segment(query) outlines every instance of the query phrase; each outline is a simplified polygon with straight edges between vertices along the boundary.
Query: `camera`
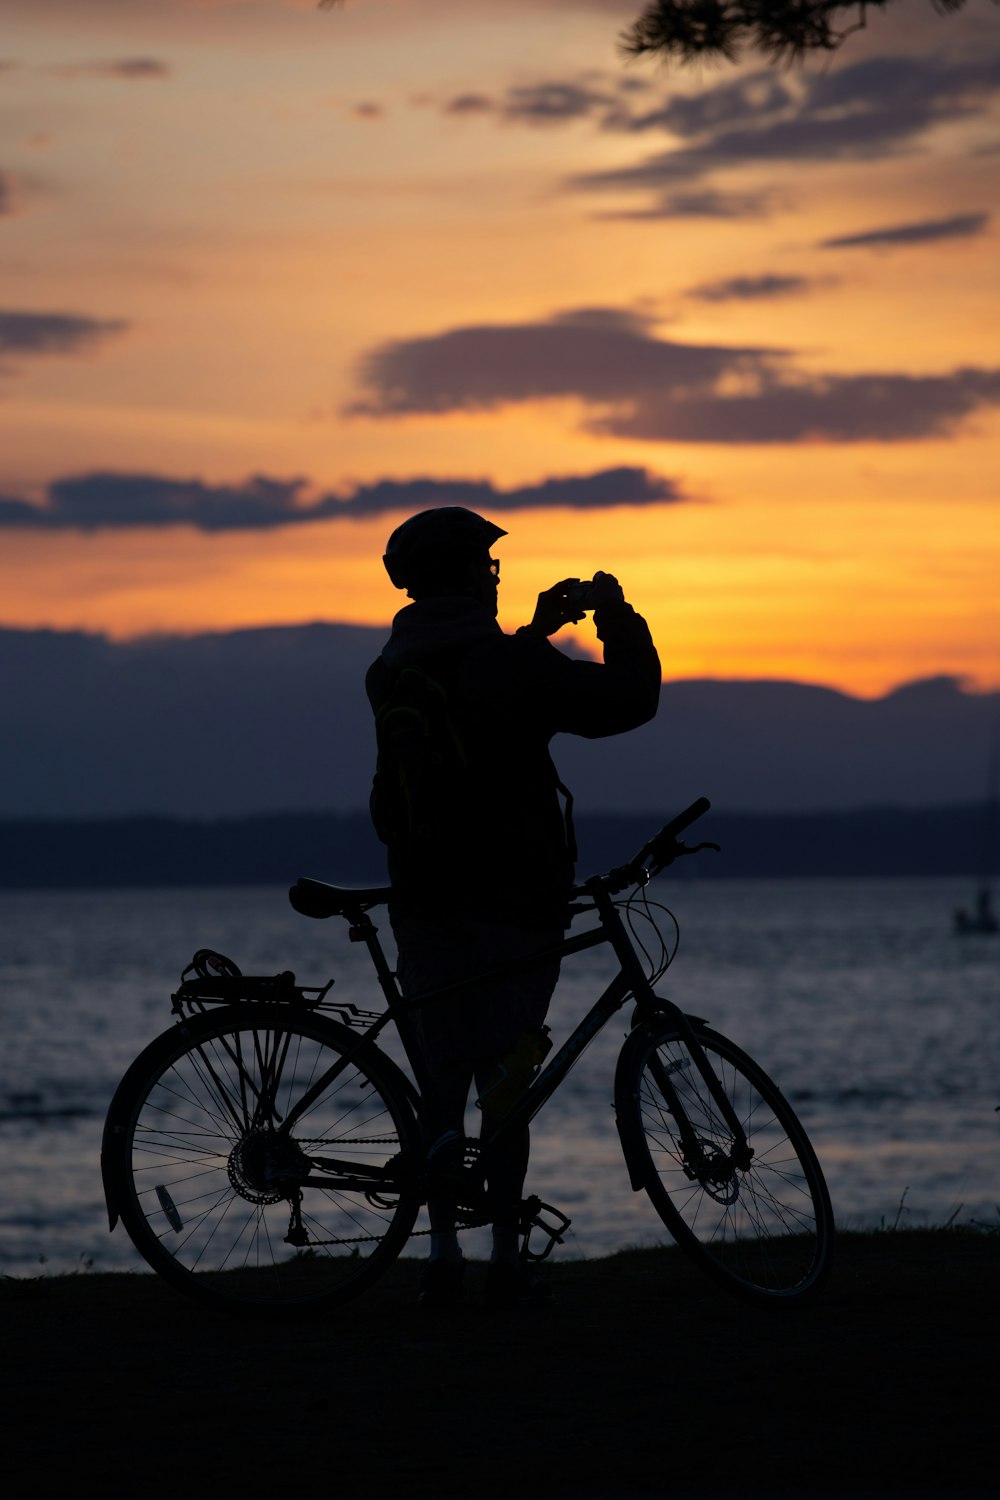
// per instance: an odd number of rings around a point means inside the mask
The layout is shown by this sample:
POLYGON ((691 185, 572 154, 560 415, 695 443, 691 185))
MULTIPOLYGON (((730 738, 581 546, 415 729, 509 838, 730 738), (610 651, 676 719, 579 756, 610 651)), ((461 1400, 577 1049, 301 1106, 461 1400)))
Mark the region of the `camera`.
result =
POLYGON ((581 610, 586 610, 594 608, 594 602, 591 596, 594 588, 592 580, 571 582, 566 586, 565 597, 567 604, 581 610))

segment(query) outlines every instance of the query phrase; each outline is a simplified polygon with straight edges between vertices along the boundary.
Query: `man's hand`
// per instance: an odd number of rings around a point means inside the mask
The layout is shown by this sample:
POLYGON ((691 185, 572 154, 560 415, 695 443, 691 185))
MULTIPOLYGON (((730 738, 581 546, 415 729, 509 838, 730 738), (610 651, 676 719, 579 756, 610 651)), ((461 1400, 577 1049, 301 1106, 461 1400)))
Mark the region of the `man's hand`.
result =
POLYGON ((597 607, 602 604, 613 602, 624 603, 624 596, 623 591, 617 579, 611 574, 598 571, 594 575, 590 599, 591 607, 597 607))
MULTIPOLYGON (((585 617, 585 611, 567 597, 571 586, 579 583, 580 579, 570 578, 561 581, 549 589, 540 593, 532 620, 528 628, 535 634, 548 637, 555 633, 567 623, 577 623, 585 617)), ((594 575, 588 597, 588 610, 609 602, 621 602, 624 596, 618 581, 612 575, 598 571, 594 575)))
POLYGON ((579 621, 584 618, 584 612, 568 600, 567 591, 570 586, 579 583, 579 579, 572 578, 563 580, 539 594, 534 614, 528 628, 533 634, 548 637, 555 633, 566 623, 579 621))

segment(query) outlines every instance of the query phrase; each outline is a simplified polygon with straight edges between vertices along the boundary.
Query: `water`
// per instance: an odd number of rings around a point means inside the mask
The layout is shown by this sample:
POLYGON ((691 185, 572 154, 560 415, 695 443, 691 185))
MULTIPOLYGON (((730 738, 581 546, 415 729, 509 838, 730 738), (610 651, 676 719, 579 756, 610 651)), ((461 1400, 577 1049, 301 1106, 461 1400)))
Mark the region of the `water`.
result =
MULTIPOLYGON (((660 881, 651 890, 678 915, 681 949, 663 987, 673 1000, 734 1038, 777 1079, 806 1124, 825 1169, 840 1225, 997 1223, 1000 1207, 1000 938, 951 936, 951 911, 969 900, 973 881, 660 881)), ((108 1235, 98 1163, 102 1120, 116 1083, 141 1046, 170 1024, 169 995, 194 949, 209 945, 233 956, 247 974, 293 968, 302 983, 321 983, 335 973, 337 996, 372 1008, 377 1002, 365 949, 349 943, 343 922, 310 922, 292 912, 280 888, 0 893, 0 1007, 4 1044, 0 1067, 0 1273, 20 1275, 142 1266, 121 1228, 108 1235)), ((613 1070, 625 1023, 615 1019, 597 1039, 534 1125, 530 1188, 574 1218, 564 1254, 593 1256, 665 1237, 644 1196, 630 1192, 611 1106, 613 1070)), ((557 1042, 590 1004, 613 967, 607 954, 595 949, 568 961, 549 1017, 557 1042)))

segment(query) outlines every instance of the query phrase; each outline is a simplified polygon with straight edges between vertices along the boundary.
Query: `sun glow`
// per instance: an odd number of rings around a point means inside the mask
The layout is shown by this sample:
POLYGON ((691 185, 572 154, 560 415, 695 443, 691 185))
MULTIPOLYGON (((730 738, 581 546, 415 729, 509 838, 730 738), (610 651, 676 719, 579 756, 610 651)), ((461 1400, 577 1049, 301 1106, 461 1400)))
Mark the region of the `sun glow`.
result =
MULTIPOLYGON (((612 569, 653 626, 668 676, 798 677, 869 695, 916 676, 953 672, 985 687, 1000 683, 999 536, 990 481, 997 467, 996 255, 988 156, 996 98, 981 77, 988 35, 965 13, 936 30, 888 15, 818 72, 768 76, 759 59, 724 73, 674 78, 620 67, 606 11, 584 8, 570 37, 553 8, 483 4, 457 24, 439 8, 392 7, 398 30, 387 37, 371 7, 348 8, 331 29, 313 9, 180 6, 130 17, 129 50, 158 64, 141 77, 113 65, 105 7, 81 0, 39 23, 31 7, 15 7, 0 82, 15 127, 0 183, 6 253, 5 309, 28 322, 0 324, 0 498, 39 503, 61 479, 108 472, 237 489, 253 475, 303 480, 303 496, 344 495, 383 479, 466 479, 509 489, 631 465, 668 479, 683 498, 671 505, 497 512, 507 529, 501 618, 510 628, 530 616, 536 592, 563 576, 612 569), (781 153, 782 131, 816 89, 843 100, 809 118, 834 133, 866 99, 882 58, 922 68, 928 112, 880 94, 866 127, 887 132, 810 158, 781 153), (534 330, 549 388, 519 395, 516 368, 475 406, 444 367, 458 340, 513 327, 534 330), (646 328, 634 366, 610 373, 600 401, 544 340, 555 318, 575 310, 646 328), (801 432, 767 443, 725 429, 725 404, 768 399, 772 381, 826 396, 846 431, 836 442, 801 432), (372 355, 403 346, 425 350, 446 394, 432 413, 364 415, 356 410, 372 355), (715 385, 697 391, 708 435, 692 443, 639 365, 667 369, 666 346, 722 351, 715 385), (631 436, 635 409, 668 425, 670 439, 631 436), (830 241, 875 233, 872 245, 831 247, 830 241), (893 419, 880 437, 878 401, 893 419)), ((217 631, 322 618, 385 627, 402 599, 388 587, 378 559, 395 514, 370 519, 210 532, 183 526, 3 529, 3 626, 135 633, 217 631)))

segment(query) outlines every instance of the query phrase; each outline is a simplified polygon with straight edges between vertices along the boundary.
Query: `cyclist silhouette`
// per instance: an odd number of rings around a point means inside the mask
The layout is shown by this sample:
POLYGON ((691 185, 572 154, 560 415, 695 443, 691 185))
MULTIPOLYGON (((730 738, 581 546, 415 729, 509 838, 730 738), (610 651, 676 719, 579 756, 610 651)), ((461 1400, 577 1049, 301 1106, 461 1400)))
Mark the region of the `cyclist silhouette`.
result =
MULTIPOLYGON (((391 581, 414 601, 395 615, 389 640, 367 675, 366 688, 379 733, 379 761, 372 798, 373 821, 387 846, 393 895, 389 914, 398 950, 398 979, 404 996, 439 987, 557 942, 564 932, 575 858, 570 801, 549 753, 549 741, 559 731, 594 739, 630 730, 656 715, 661 667, 646 623, 625 600, 616 578, 600 571, 586 587, 570 578, 541 593, 531 622, 507 636, 496 621, 499 566, 490 549, 507 532, 468 509, 447 506, 410 517, 390 537, 383 560, 391 581), (548 640, 566 623, 580 621, 591 608, 604 664, 569 658, 548 640)), ((547 1049, 542 1027, 559 973, 557 963, 457 991, 413 1011, 411 1044, 422 1061, 433 1102, 424 1126, 431 1158, 446 1164, 449 1150, 460 1153, 468 1094, 475 1078, 486 1129, 503 1109, 501 1082, 523 1086, 547 1049)), ((486 1296, 504 1306, 537 1299, 541 1293, 519 1257, 518 1221, 529 1148, 527 1131, 515 1146, 486 1158, 493 1246, 486 1296)), ((462 1296, 464 1269, 452 1200, 442 1197, 430 1201, 431 1249, 420 1295, 426 1305, 448 1305, 462 1296)))

